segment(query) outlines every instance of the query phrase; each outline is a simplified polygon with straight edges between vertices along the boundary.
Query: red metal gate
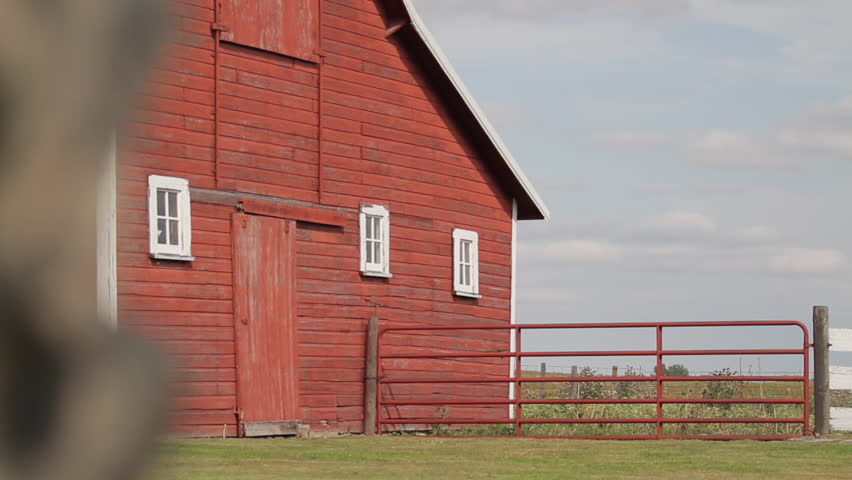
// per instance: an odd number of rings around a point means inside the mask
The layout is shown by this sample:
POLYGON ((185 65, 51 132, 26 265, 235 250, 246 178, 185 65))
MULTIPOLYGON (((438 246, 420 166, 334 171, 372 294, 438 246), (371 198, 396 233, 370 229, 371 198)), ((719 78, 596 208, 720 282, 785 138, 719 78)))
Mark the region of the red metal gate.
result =
MULTIPOLYGON (((430 429, 438 426, 463 437, 467 425, 503 425, 512 427, 513 433, 498 432, 497 436, 515 435, 520 437, 551 438, 635 439, 691 438, 724 440, 741 439, 777 440, 810 434, 809 350, 811 346, 807 327, 799 321, 732 321, 728 322, 683 322, 532 324, 507 326, 481 325, 402 327, 384 327, 379 332, 377 413, 379 433, 400 430, 430 429), (664 348, 663 335, 666 330, 691 327, 800 327, 802 334, 802 347, 789 349, 742 349, 668 350, 664 348), (654 350, 572 351, 523 351, 522 335, 524 331, 534 330, 613 329, 656 329, 656 345, 654 350), (741 374, 726 376, 665 376, 664 359, 668 356, 707 356, 711 355, 802 355, 802 375, 746 376, 741 374), (533 357, 656 357, 656 367, 652 376, 546 376, 540 377, 524 376, 521 359, 533 357), (802 395, 788 398, 666 398, 664 386, 669 382, 800 382, 802 395), (654 382, 656 395, 643 398, 524 398, 523 385, 542 382, 654 382), (576 405, 629 404, 656 405, 656 415, 645 418, 532 418, 524 415, 524 405, 576 405), (736 404, 801 406, 801 415, 782 417, 678 417, 664 415, 664 406, 673 404, 731 405, 736 404), (433 341, 431 347, 424 347, 421 341, 388 342, 388 336, 418 334, 441 335, 446 339, 475 332, 501 334, 512 339, 512 351, 451 351, 433 341), (777 434, 695 434, 667 433, 664 427, 676 424, 801 424, 801 432, 777 434), (524 426, 545 424, 643 424, 655 426, 654 433, 617 435, 558 434, 532 434, 524 431, 524 426), (467 398, 451 394, 436 399, 423 389, 409 391, 405 398, 389 398, 394 386, 429 386, 444 385, 495 385, 514 385, 514 398, 495 398, 494 390, 480 398, 467 398), (406 369, 408 362, 445 361, 452 359, 489 359, 493 362, 511 362, 513 371, 496 377, 492 368, 484 365, 481 373, 460 373, 451 366, 444 371, 432 371, 427 375, 412 376, 406 369), (440 412, 453 407, 469 408, 466 415, 455 417, 444 415, 423 416, 424 406, 440 412), (493 408, 505 407, 505 415, 493 416, 493 408), (412 415, 401 414, 406 408, 416 413, 412 415), (491 408, 492 415, 483 414, 485 408, 491 408)), ((495 432, 475 431, 473 436, 494 436, 495 432)))

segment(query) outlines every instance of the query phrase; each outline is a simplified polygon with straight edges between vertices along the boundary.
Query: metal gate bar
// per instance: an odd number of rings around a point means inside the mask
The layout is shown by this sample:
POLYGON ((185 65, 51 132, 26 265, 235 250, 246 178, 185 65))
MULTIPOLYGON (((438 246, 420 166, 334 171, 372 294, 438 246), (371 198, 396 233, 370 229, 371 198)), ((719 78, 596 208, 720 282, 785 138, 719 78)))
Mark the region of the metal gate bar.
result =
POLYGON ((534 438, 629 439, 662 439, 666 438, 727 440, 742 439, 773 440, 791 438, 798 435, 764 435, 714 434, 666 435, 663 427, 667 424, 802 424, 804 435, 810 434, 809 351, 811 346, 807 327, 799 321, 720 321, 710 322, 573 323, 569 324, 479 325, 388 327, 380 328, 378 350, 377 415, 380 435, 387 425, 417 425, 514 424, 515 436, 534 438), (802 349, 731 349, 665 350, 663 346, 663 333, 665 328, 708 327, 738 327, 759 326, 765 327, 796 326, 802 330, 802 349), (523 352, 521 331, 543 329, 610 329, 615 328, 654 328, 656 332, 656 348, 652 350, 567 351, 523 352), (734 375, 728 376, 666 376, 664 372, 664 356, 704 356, 708 355, 803 355, 803 375, 775 376, 734 375), (424 331, 459 331, 463 330, 515 331, 515 352, 382 353, 382 338, 389 333, 424 331), (607 356, 656 356, 656 367, 654 376, 606 376, 578 377, 572 376, 524 377, 521 365, 522 357, 602 357, 607 356), (383 359, 446 359, 451 358, 514 358, 514 376, 498 377, 471 376, 448 378, 423 378, 389 377, 384 374, 383 359), (795 398, 664 398, 664 383, 680 381, 741 381, 802 382, 803 396, 795 398), (543 382, 573 383, 578 382, 655 382, 655 398, 626 399, 618 398, 584 399, 523 399, 522 384, 543 382), (514 384, 515 399, 397 400, 383 398, 384 386, 395 384, 461 384, 466 383, 495 383, 514 384), (656 416, 647 418, 523 418, 523 405, 530 404, 656 404, 656 416), (802 416, 790 418, 747 417, 689 418, 664 417, 665 404, 781 404, 802 405, 802 416), (514 405, 514 418, 387 418, 384 413, 385 406, 433 406, 514 405), (525 435, 522 426, 532 424, 654 424, 656 429, 655 435, 525 435))

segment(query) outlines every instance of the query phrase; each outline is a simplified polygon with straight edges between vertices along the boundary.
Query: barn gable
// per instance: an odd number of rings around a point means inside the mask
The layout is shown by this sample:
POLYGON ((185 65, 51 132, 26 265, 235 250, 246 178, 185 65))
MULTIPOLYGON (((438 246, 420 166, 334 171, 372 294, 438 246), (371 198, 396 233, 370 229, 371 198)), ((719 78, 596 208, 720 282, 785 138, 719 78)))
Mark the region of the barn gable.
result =
POLYGON ((483 157, 489 159, 489 165, 503 181, 510 194, 518 201, 518 216, 519 220, 548 219, 550 214, 546 206, 472 95, 456 72, 425 24, 418 15, 411 0, 382 0, 390 26, 388 35, 398 36, 402 44, 406 45, 423 70, 429 73, 430 82, 442 96, 446 105, 451 106, 450 110, 454 118, 465 125, 467 137, 481 149, 483 157))
MULTIPOLYGON (((245 407, 238 371, 243 330, 259 323, 240 313, 257 299, 246 296, 244 265, 265 264, 247 254, 255 250, 251 231, 261 238, 288 237, 286 266, 266 273, 287 277, 288 327, 295 333, 277 349, 295 349, 295 364, 287 368, 296 381, 288 413, 317 429, 360 431, 363 417, 364 333, 367 319, 374 315, 391 324, 508 323, 512 317, 513 239, 515 219, 546 217, 546 209, 423 29, 407 2, 396 0, 315 0, 317 42, 304 37, 264 37, 247 25, 228 24, 227 5, 260 6, 276 2, 260 0, 173 0, 180 30, 142 95, 138 118, 122 142, 118 184, 118 307, 120 324, 156 340, 180 367, 174 431, 189 435, 236 435, 245 407), (191 255, 175 259, 151 256, 153 206, 148 195, 151 175, 185 179, 191 199, 191 255), (376 204, 389 212, 389 276, 363 275, 363 206, 376 204), (459 295, 454 280, 454 231, 474 232, 478 249, 478 291, 469 296, 459 295), (254 215, 269 219, 255 225, 254 215)), ((499 338, 453 340, 459 348, 502 348, 508 340, 499 338)), ((295 0, 290 4, 313 8, 312 0, 295 0)), ((411 342, 435 342, 426 336, 411 342)), ((307 11, 295 17, 313 19, 307 11)))

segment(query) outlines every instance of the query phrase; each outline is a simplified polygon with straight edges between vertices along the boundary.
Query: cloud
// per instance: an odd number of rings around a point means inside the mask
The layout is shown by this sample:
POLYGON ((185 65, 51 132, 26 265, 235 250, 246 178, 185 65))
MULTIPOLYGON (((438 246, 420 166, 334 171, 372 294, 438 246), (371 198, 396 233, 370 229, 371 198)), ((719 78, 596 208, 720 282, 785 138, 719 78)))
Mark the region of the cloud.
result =
POLYGON ((781 236, 775 227, 767 225, 721 226, 712 218, 699 212, 674 211, 646 218, 623 228, 613 228, 607 233, 598 228, 593 235, 574 227, 574 235, 558 234, 573 237, 550 240, 542 239, 521 242, 521 259, 546 268, 570 268, 570 264, 591 263, 608 266, 619 271, 715 273, 752 273, 798 275, 821 275, 838 273, 847 266, 847 256, 839 250, 784 245, 781 236))
POLYGON ((639 185, 634 188, 635 192, 643 194, 673 196, 677 197, 714 196, 726 196, 741 195, 750 192, 748 188, 740 186, 708 183, 690 183, 674 185, 669 184, 663 185, 639 185))
POLYGON ((852 69, 844 46, 852 43, 852 33, 845 20, 852 17, 852 3, 847 0, 821 0, 818 4, 797 0, 498 0, 415 0, 418 10, 453 57, 479 62, 485 59, 512 64, 564 64, 576 67, 578 63, 601 64, 617 61, 632 62, 640 59, 666 58, 669 65, 688 64, 706 71, 706 77, 723 82, 730 78, 752 77, 771 82, 791 81, 799 84, 845 86, 852 80, 852 69), (759 58, 736 49, 724 49, 709 57, 694 54, 692 41, 679 41, 684 32, 701 31, 707 27, 721 27, 719 36, 731 32, 742 32, 764 39, 770 45, 759 58))
POLYGON ((769 226, 761 225, 757 225, 744 228, 734 233, 734 238, 746 243, 759 243, 774 242, 779 239, 779 233, 776 228, 769 226))
POLYGON ((650 218, 645 220, 642 225, 642 229, 647 232, 678 236, 682 235, 705 234, 709 234, 714 233, 717 229, 715 222, 709 217, 703 214, 697 212, 683 211, 675 211, 650 218))
POLYGON ((619 260, 624 253, 621 247, 605 241, 576 239, 552 242, 524 246, 526 256, 536 258, 565 260, 575 262, 607 262, 619 260))
POLYGON ((776 247, 763 245, 747 246, 709 246, 705 244, 683 242, 679 243, 649 244, 644 242, 630 243, 616 243, 605 240, 586 239, 522 244, 521 254, 525 260, 557 268, 572 268, 567 265, 585 263, 609 264, 622 271, 634 270, 659 273, 675 272, 731 274, 752 273, 802 275, 818 275, 838 273, 848 265, 847 257, 839 250, 790 247, 776 247))
POLYGON ((822 131, 847 132, 852 129, 852 94, 834 102, 828 102, 815 105, 808 111, 801 115, 792 119, 788 123, 788 128, 805 127, 817 129, 822 131))
POLYGON ((817 165, 825 161, 852 161, 852 94, 833 102, 816 105, 802 113, 783 120, 776 129, 766 132, 739 131, 725 128, 715 128, 699 131, 671 133, 632 131, 608 132, 594 136, 594 142, 599 145, 622 149, 638 149, 666 151, 684 156, 696 163, 708 166, 743 168, 800 168, 817 165))
POLYGON ((602 12, 631 12, 645 16, 666 16, 684 12, 690 10, 690 0, 643 0, 639 2, 632 0, 611 0, 604 2, 596 0, 424 0, 418 0, 418 10, 439 15, 456 15, 468 13, 474 13, 500 19, 518 21, 528 20, 545 21, 552 21, 554 17, 569 14, 602 12))
POLYGON ((849 76, 852 72, 845 46, 850 44, 852 33, 846 20, 852 16, 852 3, 847 0, 822 0, 818 2, 805 2, 798 0, 702 0, 692 2, 692 14, 698 19, 737 27, 764 34, 776 39, 778 46, 776 55, 760 65, 751 65, 774 77, 794 79, 804 83, 834 83, 838 85, 848 85, 849 76))
POLYGON ((678 5, 687 5, 686 0, 617 0, 606 2, 593 0, 417 0, 417 9, 452 59, 461 60, 460 64, 543 65, 575 65, 579 63, 600 64, 615 60, 630 60, 654 55, 661 50, 660 32, 646 26, 645 22, 636 22, 635 18, 652 19, 665 18, 679 9, 678 5), (593 51, 583 46, 595 45, 593 51))
POLYGON ((788 273, 823 273, 835 271, 845 265, 847 261, 846 255, 838 251, 825 249, 788 248, 780 251, 773 255, 769 261, 772 268, 777 271, 788 273))
POLYGON ((670 135, 663 133, 658 133, 638 131, 619 131, 617 132, 608 132, 597 135, 594 139, 599 144, 621 147, 626 147, 630 148, 637 147, 645 148, 666 146, 672 144, 672 139, 670 135))

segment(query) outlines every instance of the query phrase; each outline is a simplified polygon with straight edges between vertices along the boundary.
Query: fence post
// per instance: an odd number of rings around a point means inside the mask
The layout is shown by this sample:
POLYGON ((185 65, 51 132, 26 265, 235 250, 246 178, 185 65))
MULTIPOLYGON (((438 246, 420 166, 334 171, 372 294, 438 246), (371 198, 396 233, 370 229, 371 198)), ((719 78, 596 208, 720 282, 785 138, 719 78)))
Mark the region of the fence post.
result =
POLYGON ((814 413, 815 417, 814 434, 818 436, 827 436, 830 432, 830 397, 829 374, 829 319, 828 306, 813 306, 814 367, 814 413))
MULTIPOLYGON (((610 392, 612 396, 616 395, 617 391, 617 383, 613 382, 609 383, 610 388, 610 392)), ((619 370, 618 366, 612 366, 611 372, 611 376, 614 377, 618 377, 618 370, 619 370)))
MULTIPOLYGON (((580 395, 580 382, 574 382, 570 387, 569 391, 571 399, 578 399, 580 395)), ((579 370, 576 365, 571 367, 571 377, 579 377, 579 370)))
MULTIPOLYGON (((540 384, 539 382, 539 390, 540 398, 545 398, 546 396, 546 384, 545 382, 541 382, 540 384)), ((542 362, 540 366, 540 375, 542 378, 546 377, 546 363, 542 362)))
POLYGON ((378 366, 378 349, 379 317, 371 317, 368 322, 366 341, 365 389, 364 406, 364 421, 363 430, 365 435, 372 436, 377 433, 377 396, 378 366))

